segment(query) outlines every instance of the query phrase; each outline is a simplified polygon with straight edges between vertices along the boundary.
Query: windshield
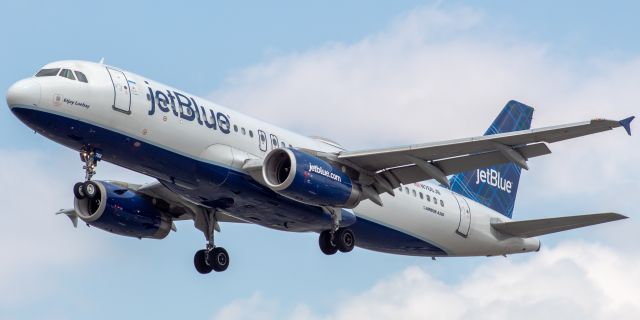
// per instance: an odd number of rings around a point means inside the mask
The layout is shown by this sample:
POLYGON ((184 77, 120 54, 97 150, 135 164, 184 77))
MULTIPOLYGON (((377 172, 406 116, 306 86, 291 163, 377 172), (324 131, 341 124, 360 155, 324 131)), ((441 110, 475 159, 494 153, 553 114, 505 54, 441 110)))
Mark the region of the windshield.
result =
POLYGON ((53 68, 51 69, 41 69, 41 70, 37 72, 36 77, 55 76, 57 75, 60 69, 61 68, 53 68))

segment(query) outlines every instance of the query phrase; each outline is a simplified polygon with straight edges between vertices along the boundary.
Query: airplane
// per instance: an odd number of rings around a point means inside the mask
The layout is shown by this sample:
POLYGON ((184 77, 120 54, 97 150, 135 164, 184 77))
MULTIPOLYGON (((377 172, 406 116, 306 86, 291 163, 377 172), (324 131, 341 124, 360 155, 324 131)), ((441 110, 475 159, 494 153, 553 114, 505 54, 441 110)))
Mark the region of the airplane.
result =
POLYGON ((542 245, 537 236, 628 218, 612 212, 517 221, 512 218, 521 171, 528 168, 528 159, 551 153, 548 144, 623 127, 630 136, 632 117, 617 121, 600 119, 534 129, 530 129, 534 108, 516 101, 509 101, 483 136, 411 145, 352 151, 327 138, 304 136, 253 118, 205 99, 125 70, 99 62, 69 60, 47 63, 34 75, 16 82, 7 90, 6 101, 13 114, 36 133, 78 152, 86 178, 73 186, 73 208, 57 212, 69 217, 76 228, 80 219, 88 225, 119 235, 137 238, 163 239, 176 228, 175 221, 192 220, 196 228, 203 232, 207 244, 194 254, 194 267, 202 274, 227 270, 230 262, 229 253, 213 241, 222 223, 250 223, 281 231, 318 233, 319 249, 326 255, 351 252, 355 246, 384 253, 428 257, 495 256, 538 251, 542 245), (154 178, 154 182, 143 185, 127 182, 92 179, 101 160, 154 178))

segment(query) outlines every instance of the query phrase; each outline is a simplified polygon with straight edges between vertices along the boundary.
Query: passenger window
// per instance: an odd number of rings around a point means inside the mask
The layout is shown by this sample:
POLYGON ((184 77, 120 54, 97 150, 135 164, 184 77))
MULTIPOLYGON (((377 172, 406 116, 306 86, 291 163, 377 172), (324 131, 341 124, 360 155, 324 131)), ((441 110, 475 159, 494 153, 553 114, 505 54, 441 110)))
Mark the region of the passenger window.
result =
POLYGON ((56 76, 58 73, 60 69, 61 68, 53 68, 51 69, 43 69, 39 70, 35 76, 38 77, 56 76))
POLYGON ((236 125, 233 126, 235 132, 238 132, 238 126, 236 125))
POLYGON ((431 196, 427 194, 426 197, 426 199, 429 203, 431 201, 430 197, 431 196))
POLYGON ((408 194, 409 194, 409 190, 406 186, 405 188, 405 192, 408 194))
POLYGON ((440 204, 443 208, 444 206, 444 204, 443 200, 440 200, 440 204))
POLYGON ((419 192, 420 199, 424 199, 424 196, 422 192, 419 192))
POLYGON ((415 190, 412 190, 412 193, 414 197, 417 197, 417 194, 415 190))
POLYGON ((241 128, 242 135, 246 135, 246 131, 244 127, 241 128))
POLYGON ((434 197, 433 199, 435 204, 437 205, 438 203, 437 198, 434 197))
POLYGON ((78 71, 74 71, 77 78, 80 82, 88 83, 88 81, 86 77, 83 73, 78 71))
POLYGON ((253 131, 251 130, 249 130, 249 135, 252 139, 253 137, 253 131))

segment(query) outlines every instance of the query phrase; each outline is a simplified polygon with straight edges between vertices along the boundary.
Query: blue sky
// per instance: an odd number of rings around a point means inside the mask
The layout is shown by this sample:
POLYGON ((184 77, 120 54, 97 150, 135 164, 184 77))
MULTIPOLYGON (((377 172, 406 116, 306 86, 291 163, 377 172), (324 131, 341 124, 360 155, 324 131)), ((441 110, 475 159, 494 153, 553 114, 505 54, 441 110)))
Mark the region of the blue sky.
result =
MULTIPOLYGON (((637 112, 640 50, 637 39, 639 3, 633 2, 604 3, 539 1, 436 2, 400 1, 373 4, 369 1, 340 1, 305 4, 295 1, 259 2, 241 1, 187 6, 182 3, 133 2, 115 1, 104 4, 25 1, 1 4, 0 32, 3 38, 1 88, 30 75, 47 62, 64 59, 100 60, 172 85, 306 134, 320 133, 355 147, 431 141, 481 133, 507 99, 521 98, 537 107, 536 123, 547 125, 582 120, 597 116, 621 117, 637 112), (304 115, 323 106, 336 113, 339 125, 332 127, 304 115)), ((75 153, 30 132, 5 107, 0 110, 0 166, 6 231, 0 238, 4 261, 0 271, 0 319, 216 318, 346 317, 349 301, 366 309, 366 301, 379 298, 375 288, 396 289, 395 280, 417 279, 415 284, 434 284, 455 296, 467 281, 473 283, 489 269, 507 272, 555 264, 549 262, 564 259, 579 267, 585 258, 603 252, 622 266, 640 261, 632 243, 639 225, 633 221, 547 237, 542 240, 551 249, 540 258, 514 255, 505 262, 483 258, 431 259, 393 256, 363 250, 327 258, 318 251, 316 234, 288 234, 248 225, 224 225, 216 241, 231 253, 231 267, 225 273, 200 276, 192 266, 193 253, 204 245, 203 235, 188 222, 178 223, 178 232, 161 241, 127 239, 82 226, 75 231, 65 218, 51 215, 60 208, 72 206, 71 185, 83 175, 75 153)), ((598 139, 559 145, 551 156, 532 162, 532 170, 523 177, 515 217, 522 218, 614 210, 633 215, 630 201, 638 193, 637 142, 616 131, 598 139)), ((102 163, 97 178, 147 182, 148 178, 102 163)), ((442 307, 424 302, 430 309, 442 307)))

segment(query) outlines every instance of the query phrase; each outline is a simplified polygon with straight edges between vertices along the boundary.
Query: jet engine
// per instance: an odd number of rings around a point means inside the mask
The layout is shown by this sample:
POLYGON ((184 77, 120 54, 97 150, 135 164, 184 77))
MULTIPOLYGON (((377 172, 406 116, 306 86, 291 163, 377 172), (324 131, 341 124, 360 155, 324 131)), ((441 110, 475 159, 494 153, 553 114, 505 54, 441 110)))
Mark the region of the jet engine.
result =
POLYGON ((279 194, 303 203, 319 206, 324 206, 348 208, 353 208, 359 203, 361 191, 359 185, 355 184, 346 173, 346 168, 340 168, 322 159, 304 152, 290 148, 279 148, 273 150, 265 157, 262 168, 262 175, 267 186, 279 194))
POLYGON ((89 181, 90 187, 85 183, 86 188, 92 188, 91 196, 75 197, 74 202, 74 208, 79 218, 90 225, 109 232, 124 236, 143 238, 164 239, 171 230, 173 224, 171 217, 161 212, 148 197, 114 184, 102 181, 89 181))

